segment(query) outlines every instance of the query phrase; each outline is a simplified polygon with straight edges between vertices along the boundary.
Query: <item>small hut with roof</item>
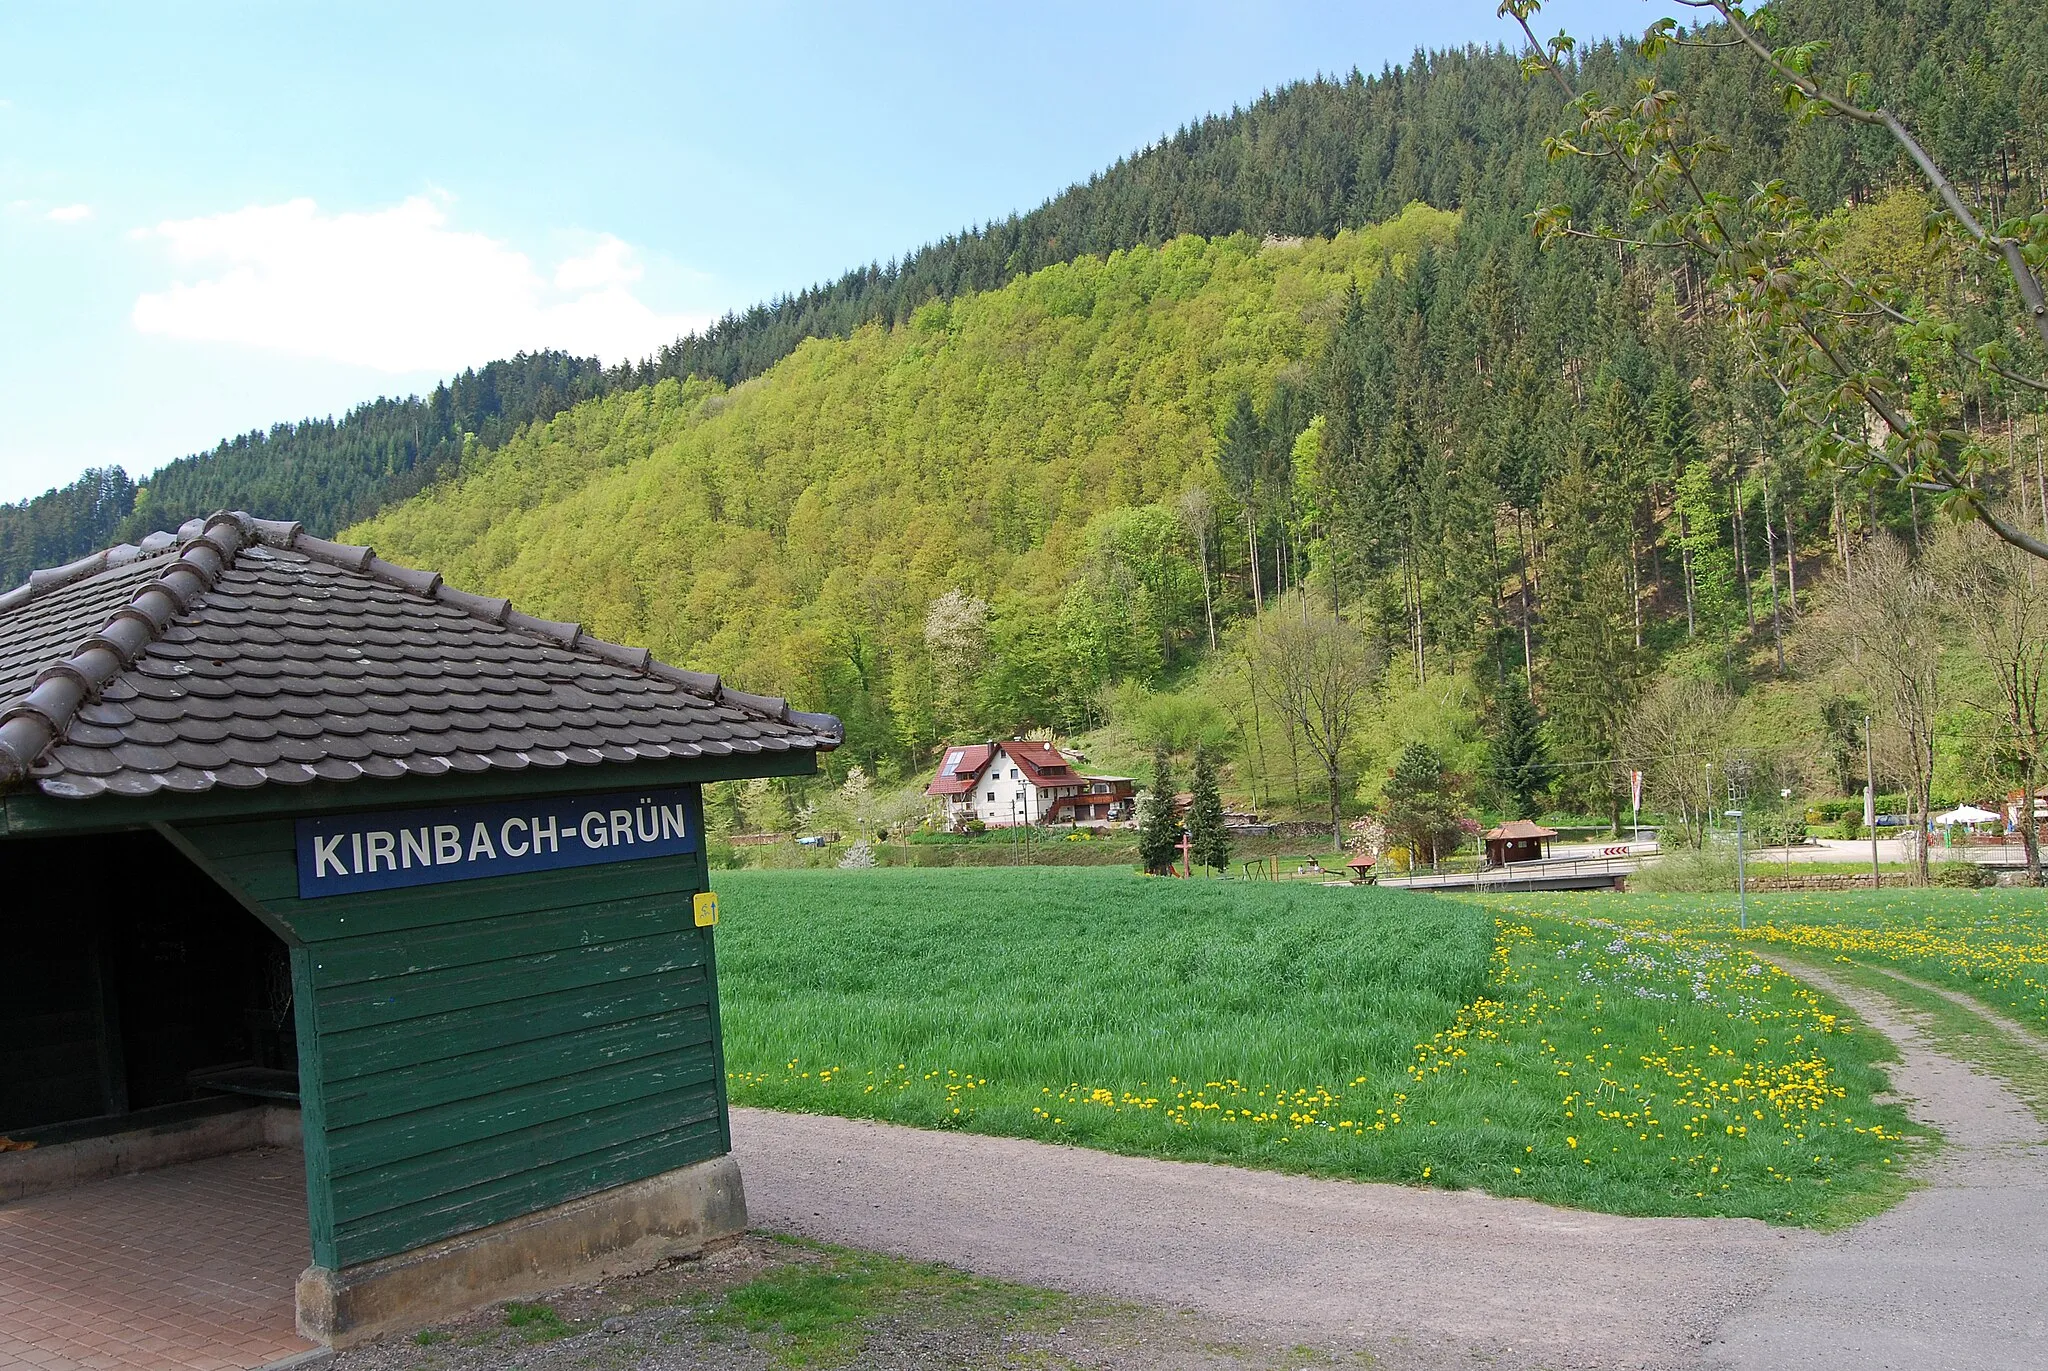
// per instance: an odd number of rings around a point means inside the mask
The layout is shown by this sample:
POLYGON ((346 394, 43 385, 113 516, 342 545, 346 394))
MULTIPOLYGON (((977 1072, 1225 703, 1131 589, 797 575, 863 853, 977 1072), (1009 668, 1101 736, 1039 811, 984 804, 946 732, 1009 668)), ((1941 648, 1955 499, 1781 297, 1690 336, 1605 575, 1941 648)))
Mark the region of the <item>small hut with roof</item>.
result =
POLYGON ((582 633, 286 524, 227 513, 35 575, 0 605, 0 1100, 0 1132, 36 1147, 0 1155, 0 1199, 107 1167, 179 1162, 198 1149, 278 1141, 279 1128, 237 1128, 237 1110, 288 1111, 303 1149, 311 1252, 297 1294, 301 1331, 336 1345, 600 1271, 644 1264, 744 1227, 746 1211, 730 1146, 700 788, 705 781, 809 773, 842 736, 839 723, 582 633))
POLYGON ((1515 819, 1499 825, 1483 835, 1487 866, 1494 867, 1515 863, 1539 860, 1545 856, 1544 844, 1558 836, 1557 832, 1525 819, 1515 819))

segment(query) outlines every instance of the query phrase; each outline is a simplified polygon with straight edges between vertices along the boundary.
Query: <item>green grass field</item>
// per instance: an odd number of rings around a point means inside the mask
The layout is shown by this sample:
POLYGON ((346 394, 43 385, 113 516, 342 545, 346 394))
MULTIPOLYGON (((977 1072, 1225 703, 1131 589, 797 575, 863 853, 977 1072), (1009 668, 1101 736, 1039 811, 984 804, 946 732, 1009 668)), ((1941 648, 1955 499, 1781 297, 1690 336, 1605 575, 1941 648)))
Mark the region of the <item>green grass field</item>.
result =
MULTIPOLYGON (((2048 1032, 2048 893, 2038 889, 1952 890, 1920 888, 1880 892, 1758 893, 1749 898, 1749 940, 1793 956, 1884 965, 1971 995, 2037 1029, 2048 1032)), ((1490 898, 1487 903, 1496 910, 1547 917, 1601 917, 1684 931, 1700 939, 1733 939, 1737 928, 1736 896, 1729 894, 1540 894, 1490 898)))
POLYGON ((1837 1022, 1808 990, 1733 946, 1658 929, 1595 927, 1407 892, 1143 878, 1116 870, 1044 869, 722 873, 719 962, 733 1102, 1074 1143, 1123 1152, 1487 1191, 1621 1213, 1742 1215, 1821 1226, 1870 1213, 1904 1191, 1900 1169, 1915 1138, 1898 1108, 1873 1104, 1889 1044, 1837 1022))

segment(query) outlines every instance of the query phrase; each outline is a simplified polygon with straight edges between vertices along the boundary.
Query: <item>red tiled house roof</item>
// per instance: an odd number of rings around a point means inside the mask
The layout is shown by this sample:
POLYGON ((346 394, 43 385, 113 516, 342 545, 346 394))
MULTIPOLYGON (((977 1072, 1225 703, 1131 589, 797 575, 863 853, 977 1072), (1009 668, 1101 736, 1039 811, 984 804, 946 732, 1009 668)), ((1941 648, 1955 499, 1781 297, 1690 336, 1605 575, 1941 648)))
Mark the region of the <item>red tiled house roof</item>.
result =
POLYGON ((993 756, 993 746, 986 744, 948 747, 941 759, 939 772, 926 791, 927 796, 956 796, 971 793, 981 772, 993 756))

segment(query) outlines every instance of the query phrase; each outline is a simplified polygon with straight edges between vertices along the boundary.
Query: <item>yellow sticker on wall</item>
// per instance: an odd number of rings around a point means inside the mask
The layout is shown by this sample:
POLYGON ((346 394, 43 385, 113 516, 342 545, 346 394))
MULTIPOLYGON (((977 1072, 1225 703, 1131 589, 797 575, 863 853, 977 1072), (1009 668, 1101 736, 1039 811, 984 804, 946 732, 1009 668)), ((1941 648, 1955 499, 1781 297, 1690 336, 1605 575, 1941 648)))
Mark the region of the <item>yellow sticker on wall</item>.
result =
POLYGON ((697 893, 693 900, 694 924, 699 927, 715 926, 718 922, 718 898, 715 892, 706 891, 697 893))

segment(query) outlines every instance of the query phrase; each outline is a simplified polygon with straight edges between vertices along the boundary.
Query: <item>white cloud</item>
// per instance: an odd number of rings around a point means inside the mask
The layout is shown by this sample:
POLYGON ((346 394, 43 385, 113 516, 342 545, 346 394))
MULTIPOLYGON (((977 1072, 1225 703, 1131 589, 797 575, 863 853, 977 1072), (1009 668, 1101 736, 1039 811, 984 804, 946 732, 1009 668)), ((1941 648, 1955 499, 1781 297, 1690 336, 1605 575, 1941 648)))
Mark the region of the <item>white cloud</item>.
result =
POLYGON ((88 204, 79 203, 52 208, 45 216, 49 220, 60 223, 72 223, 90 220, 95 213, 88 204))
POLYGON ((171 261, 196 276, 138 298, 131 317, 139 331, 185 340, 233 343, 398 372, 453 370, 524 350, 553 347, 612 360, 643 357, 707 319, 657 313, 632 292, 643 271, 630 245, 604 234, 588 253, 560 262, 549 279, 527 255, 498 239, 450 227, 442 202, 422 195, 374 212, 326 214, 310 198, 161 224, 144 236, 165 243, 171 261))
POLYGON ((585 291, 627 286, 640 279, 643 273, 628 244, 607 233, 586 255, 565 260, 557 268, 554 277, 555 288, 566 291, 585 291))

